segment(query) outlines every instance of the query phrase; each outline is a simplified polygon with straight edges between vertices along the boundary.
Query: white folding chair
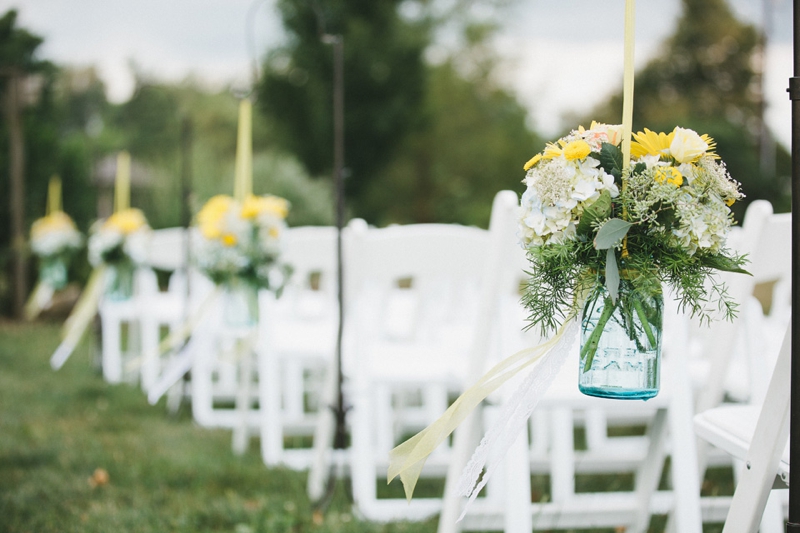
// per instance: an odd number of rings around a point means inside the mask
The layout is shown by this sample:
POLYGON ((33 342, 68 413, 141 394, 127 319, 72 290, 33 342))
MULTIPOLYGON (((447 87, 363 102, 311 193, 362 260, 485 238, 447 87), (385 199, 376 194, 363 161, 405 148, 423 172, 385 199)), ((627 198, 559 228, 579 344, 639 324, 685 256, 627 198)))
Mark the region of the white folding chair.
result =
POLYGON ((327 409, 320 397, 321 387, 334 356, 338 323, 336 254, 337 232, 335 227, 295 227, 288 230, 282 260, 293 268, 291 280, 278 300, 266 294, 262 301, 262 316, 258 346, 261 453, 265 464, 269 466, 282 465, 297 469, 310 468, 313 454, 313 435, 318 422, 320 409, 327 409), (287 447, 287 439, 299 440, 294 447, 287 447))
POLYGON ((755 533, 762 524, 762 517, 777 475, 788 486, 789 468, 788 444, 791 389, 791 325, 786 331, 777 361, 762 405, 725 405, 710 409, 696 415, 694 419, 694 426, 698 435, 743 462, 745 466, 739 474, 736 488, 722 533, 755 533))
MULTIPOLYGON (((423 519, 439 511, 443 501, 438 498, 416 498, 409 503, 403 498, 379 498, 376 487, 385 477, 389 451, 404 438, 423 428, 444 413, 450 396, 463 390, 466 370, 476 331, 483 331, 478 325, 479 289, 488 252, 489 234, 485 230, 454 225, 420 224, 367 230, 349 242, 346 288, 353 310, 345 322, 354 345, 345 366, 348 370, 352 445, 350 466, 354 501, 360 513, 371 520, 423 519)), ((448 446, 444 445, 430 456, 422 475, 443 478, 449 462, 448 446)))
POLYGON ((168 332, 173 331, 186 320, 188 313, 189 290, 187 273, 188 263, 188 232, 184 227, 153 230, 149 243, 146 264, 150 268, 170 272, 170 277, 166 291, 160 291, 157 285, 148 285, 147 290, 140 293, 137 298, 142 341, 141 383, 143 391, 148 392, 158 380, 166 363, 158 357, 158 350, 162 335, 162 328, 166 328, 168 332))
MULTIPOLYGON (((772 207, 767 201, 756 200, 748 208, 738 240, 739 251, 748 254, 751 263, 746 267, 753 276, 729 276, 727 280, 732 296, 741 303, 738 317, 734 323, 715 323, 707 333, 703 347, 708 363, 707 375, 718 378, 705 380, 706 384, 698 394, 696 412, 702 414, 719 406, 727 406, 722 402, 729 396, 744 404, 760 405, 765 395, 771 372, 775 364, 782 332, 790 322, 790 292, 792 272, 791 249, 791 214, 773 214, 772 207), (770 296, 771 304, 768 315, 763 313, 761 303, 753 297, 753 290, 759 284, 773 287, 770 296), (732 382, 737 385, 731 394, 725 386, 732 382)), ((774 493, 771 497, 761 526, 764 533, 783 531, 785 494, 774 493)), ((701 476, 705 471, 706 465, 714 463, 712 453, 719 450, 700 440, 698 450, 701 476)), ((731 497, 720 497, 717 506, 723 517, 731 504, 731 497)), ((742 469, 734 468, 735 475, 742 469)))
POLYGON ((135 382, 139 376, 139 371, 127 371, 128 362, 136 360, 140 356, 142 348, 140 334, 141 327, 139 298, 141 294, 158 291, 155 273, 147 267, 136 268, 134 275, 133 294, 128 300, 117 300, 102 296, 98 308, 101 325, 101 346, 102 368, 104 379, 110 383, 119 383, 123 381, 135 382))

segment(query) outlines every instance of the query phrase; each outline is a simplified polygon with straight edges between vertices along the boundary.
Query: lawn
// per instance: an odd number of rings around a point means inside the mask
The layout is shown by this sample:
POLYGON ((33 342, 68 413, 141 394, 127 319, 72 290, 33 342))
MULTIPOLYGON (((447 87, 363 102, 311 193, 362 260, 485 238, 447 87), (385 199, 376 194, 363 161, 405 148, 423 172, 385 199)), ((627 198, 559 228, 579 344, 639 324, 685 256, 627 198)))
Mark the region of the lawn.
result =
MULTIPOLYGON (((232 455, 230 431, 202 429, 193 423, 187 405, 175 416, 169 416, 163 403, 150 407, 141 391, 132 385, 110 385, 104 382, 94 361, 93 344, 87 339, 59 372, 54 372, 47 362, 58 342, 58 324, 0 323, 0 533, 185 532, 277 533, 378 532, 433 533, 436 529, 436 519, 423 523, 372 524, 359 520, 352 512, 344 489, 340 487, 325 514, 316 516, 305 492, 306 474, 282 469, 266 469, 261 460, 256 439, 247 453, 239 457, 232 455)), ((656 517, 651 524, 652 533, 663 530, 663 520, 656 517)), ((719 526, 706 526, 705 532, 720 531, 719 526)), ((705 492, 717 492, 717 486, 705 486, 705 492)))

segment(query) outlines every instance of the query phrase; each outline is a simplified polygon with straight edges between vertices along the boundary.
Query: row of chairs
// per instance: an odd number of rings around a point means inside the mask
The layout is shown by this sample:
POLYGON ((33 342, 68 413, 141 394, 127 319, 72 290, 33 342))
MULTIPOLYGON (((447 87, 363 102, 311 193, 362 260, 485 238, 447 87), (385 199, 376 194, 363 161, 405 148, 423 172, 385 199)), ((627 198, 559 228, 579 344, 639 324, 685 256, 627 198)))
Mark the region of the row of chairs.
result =
MULTIPOLYGON (((732 241, 738 250, 751 254, 753 276, 726 275, 733 296, 742 303, 739 321, 697 330, 675 308, 666 313, 662 394, 647 403, 591 399, 577 393, 577 354, 561 371, 518 441, 490 468, 498 467, 485 492, 457 523, 465 503, 455 495, 454 485, 470 453, 508 395, 508 390, 494 396, 431 456, 423 473, 443 495, 406 501, 382 489, 391 448, 438 417, 452 400, 500 358, 541 340, 532 332, 523 332, 526 317, 519 303, 519 285, 524 279, 525 257, 515 241, 517 195, 503 190, 494 200, 490 230, 434 223, 373 229, 353 220, 343 232, 345 313, 342 357, 350 446, 346 451, 332 450, 333 420, 329 406, 335 403, 334 359, 337 333, 336 230, 328 227, 290 228, 283 259, 296 270, 281 299, 263 291, 259 296, 260 317, 255 333, 225 327, 224 307, 210 282, 186 267, 187 233, 176 229, 155 231, 149 264, 173 272, 167 292, 159 292, 151 270, 137 273, 137 295, 129 302, 102 302, 100 309, 103 326, 103 369, 107 381, 121 381, 129 369, 154 400, 169 389, 174 397, 190 396, 195 419, 203 426, 232 428, 235 451, 244 451, 251 436, 258 435, 265 464, 309 470, 309 495, 320 498, 332 464, 342 464, 350 474, 356 507, 365 518, 379 521, 423 519, 441 513, 439 531, 476 530, 522 531, 598 527, 622 527, 645 532, 653 514, 669 514, 671 531, 699 532, 703 521, 723 521, 731 498, 700 498, 700 485, 706 466, 724 459, 696 441, 692 416, 721 404, 727 395, 757 403, 765 394, 771 365, 758 358, 777 351, 773 332, 785 326, 789 315, 786 282, 792 273, 786 250, 788 215, 772 215, 769 204, 755 201, 732 241), (587 492, 578 487, 582 476, 621 472, 633 474, 633 491, 587 492), (176 330, 189 319, 194 327, 190 343, 168 357, 155 357, 165 330, 176 330), (128 322, 139 326, 140 354, 125 356, 120 348, 120 324, 128 322), (768 317, 751 297, 755 283, 776 282, 768 317), (646 426, 644 436, 614 436, 614 427, 646 426), (549 480, 545 497, 531 492, 531 475, 549 480), (671 463, 666 489, 659 483, 667 455, 671 463), (735 368, 745 368, 752 379, 743 387, 735 368), (575 432, 584 436, 585 445, 576 447, 575 432), (190 385, 178 378, 190 369, 190 385), (720 379, 734 368, 733 379, 720 379)), ((777 497, 772 516, 783 515, 781 500, 777 497)))

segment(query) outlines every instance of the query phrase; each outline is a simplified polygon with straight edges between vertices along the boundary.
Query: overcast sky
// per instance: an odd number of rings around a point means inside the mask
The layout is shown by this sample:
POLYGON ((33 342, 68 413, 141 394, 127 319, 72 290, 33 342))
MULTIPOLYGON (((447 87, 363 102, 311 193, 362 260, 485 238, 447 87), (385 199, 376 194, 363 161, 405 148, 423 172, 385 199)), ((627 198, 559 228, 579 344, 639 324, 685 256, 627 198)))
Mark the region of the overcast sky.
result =
MULTIPOLYGON (((252 41, 259 54, 280 43, 283 36, 273 0, 50 0, 0 0, 0 5, 18 8, 20 24, 45 38, 41 56, 61 64, 96 65, 113 101, 125 101, 134 87, 129 63, 133 59, 143 71, 167 80, 180 80, 189 74, 220 87, 233 80, 242 85, 248 83, 252 58, 247 35, 252 32, 252 41)), ((501 76, 530 110, 533 124, 544 134, 555 134, 562 125, 563 113, 584 112, 621 85, 624 0, 519 0, 501 14, 505 24, 498 40, 502 56, 501 76)), ((785 92, 791 72, 791 3, 787 0, 731 0, 734 10, 742 19, 761 25, 764 1, 773 6, 773 39, 768 54, 767 73, 768 119, 779 139, 788 146, 790 138, 790 104, 785 92)), ((680 9, 680 0, 640 0, 637 5, 637 64, 641 65, 656 52, 658 44, 671 33, 680 9)))

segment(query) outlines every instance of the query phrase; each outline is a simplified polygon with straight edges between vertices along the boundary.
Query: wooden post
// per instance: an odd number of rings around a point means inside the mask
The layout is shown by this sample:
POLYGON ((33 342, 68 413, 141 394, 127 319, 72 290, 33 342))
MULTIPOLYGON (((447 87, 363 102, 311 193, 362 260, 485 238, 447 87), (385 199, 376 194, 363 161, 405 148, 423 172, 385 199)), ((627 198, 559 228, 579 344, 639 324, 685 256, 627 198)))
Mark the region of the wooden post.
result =
POLYGON ((11 242, 13 257, 13 309, 15 317, 22 318, 28 290, 27 269, 27 255, 25 249, 25 213, 24 209, 25 191, 24 181, 25 167, 25 160, 20 87, 22 78, 18 70, 12 70, 7 78, 5 110, 9 133, 9 167, 10 187, 9 194, 11 238, 11 242))

